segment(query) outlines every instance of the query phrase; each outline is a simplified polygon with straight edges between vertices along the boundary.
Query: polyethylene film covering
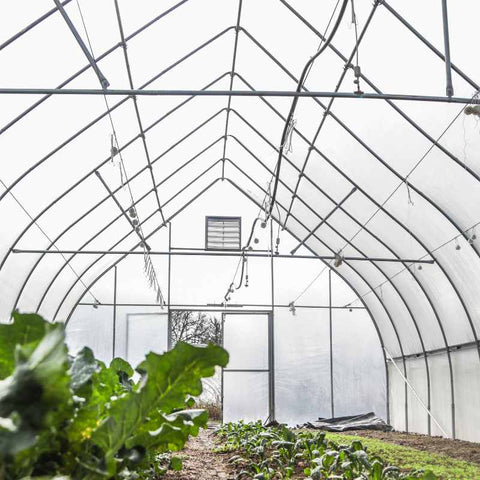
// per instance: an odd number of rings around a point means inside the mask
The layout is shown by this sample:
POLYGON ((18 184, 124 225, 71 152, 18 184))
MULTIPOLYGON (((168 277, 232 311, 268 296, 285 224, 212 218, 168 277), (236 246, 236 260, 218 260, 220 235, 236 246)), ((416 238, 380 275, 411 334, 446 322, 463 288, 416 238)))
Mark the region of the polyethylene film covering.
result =
POLYGON ((424 358, 406 359, 404 363, 401 358, 395 358, 394 363, 388 362, 390 389, 390 415, 391 423, 396 430, 423 433, 428 433, 428 420, 426 408, 431 411, 431 434, 451 437, 453 432, 454 414, 452 391, 448 355, 445 353, 428 356, 428 362, 430 381, 430 404, 428 397, 428 380, 426 372, 425 362, 424 358))
POLYGON ((151 352, 158 353, 162 353, 166 351, 168 346, 168 314, 128 314, 126 321, 125 344, 125 359, 135 368, 145 357, 145 355, 151 352))
POLYGON ((315 420, 319 417, 331 417, 331 410, 329 351, 329 317, 328 310, 300 308, 296 310, 295 316, 286 308, 276 308, 274 313, 275 335, 275 386, 276 416, 278 421, 293 425, 315 420))
POLYGON ((429 380, 427 373, 427 366, 429 366, 429 357, 426 362, 424 356, 419 358, 410 358, 406 361, 407 373, 407 379, 412 388, 408 388, 407 396, 408 400, 409 431, 425 434, 429 434, 428 425, 429 419, 424 406, 428 407, 431 401, 429 398, 428 384, 429 380))
POLYGON ((84 346, 90 347, 94 352, 96 357, 103 361, 109 362, 115 357, 120 357, 129 361, 134 368, 144 359, 145 355, 151 351, 161 354, 167 350, 168 338, 168 317, 166 310, 162 310, 158 307, 147 307, 137 306, 117 307, 115 314, 113 306, 100 305, 96 308, 90 305, 78 305, 66 327, 67 341, 71 353, 76 353, 84 346))
POLYGON ((103 307, 95 309, 91 306, 78 306, 66 329, 66 338, 70 354, 75 354, 85 346, 87 346, 93 350, 95 357, 107 363, 111 361, 113 357, 113 307, 103 307))
POLYGON ((365 310, 334 309, 332 313, 333 317, 332 335, 333 339, 333 378, 334 406, 335 416, 353 415, 373 411, 378 416, 386 419, 386 376, 384 359, 378 335, 368 314, 365 310))
POLYGON ((268 314, 226 314, 224 322, 224 347, 229 353, 230 357, 227 369, 244 369, 248 370, 259 369, 268 369, 268 314))
POLYGON ((456 410, 456 431, 457 437, 466 440, 480 442, 480 433, 478 427, 480 423, 480 410, 477 405, 480 405, 480 367, 478 359, 478 348, 470 348, 463 350, 455 351, 451 353, 455 382, 455 386, 456 398, 455 402, 456 410))
POLYGON ((224 372, 223 377, 223 422, 231 422, 241 420, 248 421, 267 420, 268 416, 268 373, 260 372, 224 372))

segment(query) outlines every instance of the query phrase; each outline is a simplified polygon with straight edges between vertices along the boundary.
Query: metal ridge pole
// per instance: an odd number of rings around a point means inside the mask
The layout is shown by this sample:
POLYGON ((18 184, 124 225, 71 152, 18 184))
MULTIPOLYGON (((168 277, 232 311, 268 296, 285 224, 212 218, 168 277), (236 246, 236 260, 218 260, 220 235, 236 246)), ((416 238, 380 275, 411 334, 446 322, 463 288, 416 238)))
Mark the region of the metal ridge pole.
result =
POLYGON ((480 104, 480 100, 474 98, 464 97, 428 96, 424 95, 385 93, 367 93, 359 94, 348 92, 312 91, 260 90, 255 91, 245 90, 211 90, 177 89, 111 89, 106 91, 101 89, 88 89, 26 88, 17 88, 1 87, 0 95, 39 95, 43 94, 54 95, 76 95, 139 96, 209 96, 272 97, 338 98, 349 99, 354 99, 410 101, 463 104, 480 104))
MULTIPOLYGON (((270 258, 270 253, 251 253, 239 251, 234 251, 230 252, 224 251, 210 251, 149 251, 149 255, 182 256, 216 256, 239 257, 247 257, 270 258)), ((76 254, 99 255, 119 255, 132 254, 143 255, 144 251, 108 250, 56 250, 34 249, 12 249, 12 253, 17 254, 76 254)), ((419 263, 420 264, 435 264, 434 260, 430 259, 411 259, 368 257, 342 257, 346 261, 395 262, 419 263)), ((290 259, 314 259, 332 260, 336 257, 332 255, 301 255, 295 256, 284 254, 277 254, 273 258, 290 259)))
MULTIPOLYGON (((171 303, 172 308, 187 308, 195 309, 207 307, 216 308, 224 310, 226 305, 220 304, 207 303, 201 304, 175 304, 171 303)), ((256 307, 269 309, 273 306, 270 304, 233 304, 229 303, 227 308, 256 307)), ((155 303, 117 303, 117 307, 132 306, 148 306, 159 307, 159 305, 155 303)), ((365 307, 361 306, 335 306, 331 305, 332 310, 365 310, 365 307)), ((295 304, 295 308, 322 309, 329 309, 330 305, 299 305, 295 304)), ((96 304, 92 302, 79 302, 79 305, 88 306, 96 305, 99 307, 108 307, 113 305, 113 303, 104 303, 96 304)), ((275 304, 274 308, 289 308, 289 304, 275 304)))

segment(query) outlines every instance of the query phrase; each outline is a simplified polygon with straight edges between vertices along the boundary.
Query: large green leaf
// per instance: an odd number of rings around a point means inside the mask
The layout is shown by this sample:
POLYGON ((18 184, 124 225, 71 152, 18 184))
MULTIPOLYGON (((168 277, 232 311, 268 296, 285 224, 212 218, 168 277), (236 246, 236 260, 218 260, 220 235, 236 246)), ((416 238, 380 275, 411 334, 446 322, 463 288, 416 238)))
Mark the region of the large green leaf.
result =
POLYGON ((127 440, 126 446, 130 448, 134 446, 139 445, 149 448, 155 448, 156 451, 164 451, 168 450, 177 451, 183 447, 189 436, 194 436, 198 435, 199 429, 206 426, 208 421, 208 412, 205 410, 197 409, 195 410, 184 410, 173 413, 169 415, 163 415, 158 411, 150 415, 148 421, 140 426, 136 431, 134 435, 127 440))
POLYGON ((100 368, 91 349, 87 347, 84 347, 73 360, 69 371, 71 379, 71 388, 75 393, 79 393, 81 389, 91 381, 93 375, 100 368))
POLYGON ((67 353, 64 341, 65 337, 63 327, 59 325, 47 333, 32 352, 17 345, 15 350, 16 366, 12 375, 0 382, 0 417, 8 418, 14 412, 18 414, 23 425, 27 425, 35 430, 51 424, 51 421, 71 402, 71 395, 69 387, 70 380, 67 374, 67 353))
POLYGON ((120 382, 118 373, 113 369, 105 367, 101 362, 96 362, 97 369, 92 375, 89 381, 89 389, 84 385, 82 389, 76 393, 83 397, 76 399, 78 403, 74 414, 67 428, 67 435, 70 443, 70 447, 76 452, 81 447, 81 443, 89 439, 94 431, 98 426, 102 419, 106 417, 112 400, 125 392, 130 391, 120 382))
POLYGON ((0 324, 0 380, 5 378, 11 375, 15 366, 15 351, 17 345, 24 346, 24 350, 33 350, 44 336, 53 326, 38 315, 34 314, 21 314, 16 311, 12 314, 13 318, 13 323, 9 324, 0 324))
MULTIPOLYGON (((225 366, 228 362, 228 353, 219 346, 196 347, 180 342, 173 350, 162 355, 150 353, 137 369, 143 376, 137 390, 124 395, 113 402, 109 411, 109 415, 92 435, 92 440, 106 453, 106 464, 115 469, 113 459, 116 452, 125 444, 131 445, 137 429, 141 427, 147 417, 157 409, 166 415, 177 408, 183 406, 187 395, 199 395, 202 390, 201 378, 211 376, 215 373, 215 366, 225 366)), ((155 435, 171 439, 172 431, 180 427, 172 426, 165 426, 163 431, 157 431, 155 435)), ((161 425, 156 426, 161 429, 161 425)))
POLYGON ((44 337, 33 350, 17 344, 15 351, 16 364, 13 374, 0 382, 0 415, 3 427, 0 431, 0 458, 8 459, 10 478, 19 478, 31 474, 38 459, 42 456, 56 455, 60 447, 59 438, 65 423, 71 414, 72 397, 69 385, 70 379, 67 373, 68 361, 63 325, 55 325, 44 337), (12 420, 8 426, 8 420, 12 420))

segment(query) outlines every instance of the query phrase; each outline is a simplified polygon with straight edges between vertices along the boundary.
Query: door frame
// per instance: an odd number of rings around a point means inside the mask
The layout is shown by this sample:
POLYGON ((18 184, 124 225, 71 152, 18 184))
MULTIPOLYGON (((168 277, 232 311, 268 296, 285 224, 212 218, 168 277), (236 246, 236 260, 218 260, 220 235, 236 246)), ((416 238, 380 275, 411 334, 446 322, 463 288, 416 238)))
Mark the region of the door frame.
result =
POLYGON ((224 371, 229 372, 263 372, 268 373, 268 416, 265 423, 269 423, 275 420, 275 374, 274 351, 274 333, 273 324, 274 318, 272 310, 244 310, 240 311, 236 310, 221 310, 222 318, 222 329, 221 333, 222 343, 222 347, 224 347, 224 333, 225 317, 228 315, 266 315, 268 324, 267 352, 268 360, 268 369, 230 369, 222 367, 221 374, 221 412, 222 422, 223 424, 224 408, 224 371))

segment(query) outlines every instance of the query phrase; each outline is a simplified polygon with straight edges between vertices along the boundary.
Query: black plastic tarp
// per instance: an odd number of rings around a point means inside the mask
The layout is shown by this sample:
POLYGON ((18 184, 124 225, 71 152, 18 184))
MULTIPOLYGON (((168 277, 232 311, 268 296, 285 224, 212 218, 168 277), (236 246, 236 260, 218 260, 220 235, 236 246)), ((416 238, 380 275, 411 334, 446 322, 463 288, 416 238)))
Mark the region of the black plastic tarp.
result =
POLYGON ((376 416, 374 412, 370 412, 368 413, 359 415, 328 418, 320 418, 314 422, 308 422, 302 425, 302 428, 309 428, 337 432, 342 432, 352 430, 366 430, 387 431, 391 431, 394 429, 380 418, 376 416))

